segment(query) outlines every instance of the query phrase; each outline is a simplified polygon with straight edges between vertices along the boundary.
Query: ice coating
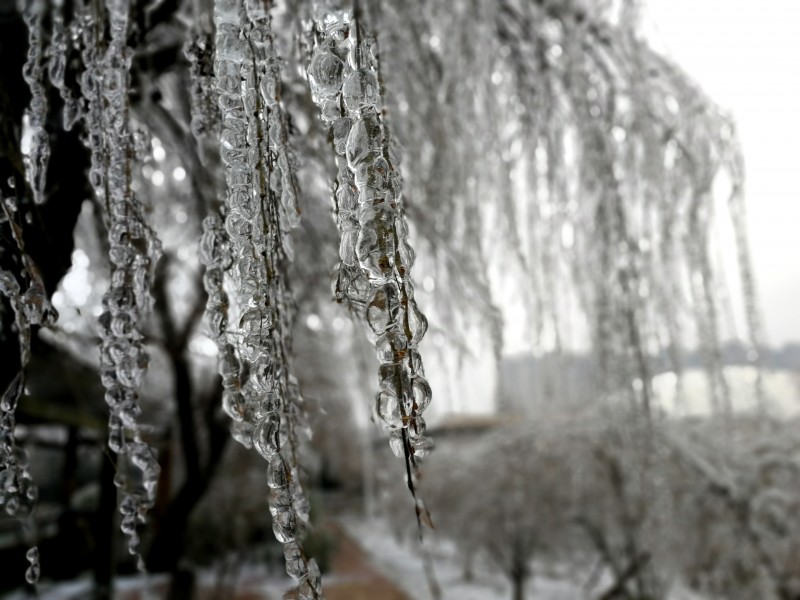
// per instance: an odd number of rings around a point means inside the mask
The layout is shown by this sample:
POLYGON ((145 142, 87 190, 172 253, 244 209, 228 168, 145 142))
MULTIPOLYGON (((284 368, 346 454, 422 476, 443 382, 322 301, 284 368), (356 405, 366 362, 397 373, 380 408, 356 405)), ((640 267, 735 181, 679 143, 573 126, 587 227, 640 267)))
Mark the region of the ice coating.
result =
POLYGON ((67 59, 71 46, 70 37, 73 33, 65 25, 63 2, 53 2, 50 7, 52 24, 50 46, 46 49, 48 77, 51 83, 58 91, 64 103, 62 119, 64 130, 70 130, 81 116, 80 102, 71 89, 65 82, 65 75, 67 67, 67 59))
POLYGON ((26 159, 26 176, 33 192, 34 203, 44 204, 47 167, 50 155, 50 148, 48 134, 45 128, 48 106, 44 83, 44 73, 45 69, 43 43, 42 17, 44 6, 42 0, 27 0, 24 5, 23 18, 28 28, 28 49, 27 58, 23 68, 23 76, 31 91, 31 102, 25 112, 25 117, 30 130, 31 144, 30 151, 26 159))
MULTIPOLYGON (((20 368, 0 397, 0 507, 6 514, 23 522, 27 531, 32 532, 31 515, 38 498, 38 489, 28 468, 26 457, 15 441, 16 409, 25 388, 26 369, 31 357, 31 327, 37 325, 47 327, 52 326, 58 317, 47 296, 43 280, 38 267, 25 250, 23 234, 15 201, 11 197, 2 201, 2 211, 7 221, 23 267, 28 286, 21 285, 12 272, 0 268, 0 293, 8 299, 13 311, 19 346, 20 368)), ((37 583, 39 575, 38 549, 35 564, 32 560, 26 576, 29 583, 37 583)), ((35 545, 29 552, 36 550, 35 545)))
POLYGON ((290 374, 289 361, 293 300, 288 288, 285 263, 292 257, 289 233, 299 222, 298 192, 293 157, 289 148, 287 123, 280 101, 280 76, 278 58, 274 48, 269 15, 262 3, 219 0, 215 3, 216 44, 215 75, 222 120, 220 152, 226 171, 225 219, 213 214, 205 220, 201 256, 207 268, 204 282, 209 293, 207 312, 209 327, 219 350, 219 366, 223 381, 223 408, 233 420, 232 436, 246 447, 253 447, 267 460, 267 481, 274 536, 284 547, 287 573, 298 581, 298 594, 301 599, 323 599, 320 571, 313 559, 307 557, 299 540, 308 520, 308 503, 299 482, 296 460, 296 432, 302 421, 302 400, 295 378, 290 374), (223 283, 227 273, 236 289, 237 320, 229 323, 223 283), (229 269, 228 255, 233 257, 235 268, 229 269), (226 326, 237 335, 228 335, 226 326))
MULTIPOLYGON (((389 430, 391 451, 407 460, 411 493, 417 462, 432 450, 432 441, 426 436, 423 412, 431 401, 431 390, 425 376, 417 346, 427 330, 427 320, 415 303, 411 274, 415 254, 408 241, 408 229, 402 207, 402 181, 395 158, 390 151, 389 133, 383 117, 375 41, 347 11, 322 14, 315 24, 315 43, 308 70, 312 96, 331 132, 338 170, 334 191, 334 213, 341 236, 340 257, 334 291, 337 301, 366 306, 363 314, 379 361, 379 387, 375 401, 375 413, 389 430)), ((418 512, 424 510, 418 500, 418 512)))
POLYGON ((115 484, 121 492, 120 511, 122 515, 121 528, 126 536, 129 552, 136 557, 140 569, 145 569, 138 550, 139 538, 136 528, 154 503, 160 468, 153 451, 144 439, 138 420, 140 412, 138 391, 148 365, 148 355, 139 326, 151 307, 150 289, 153 267, 160 253, 160 244, 144 220, 141 205, 131 188, 130 174, 133 139, 129 126, 129 74, 132 52, 127 45, 129 4, 126 0, 109 0, 106 5, 111 37, 105 51, 101 53, 96 24, 103 22, 93 6, 81 5, 77 10, 81 25, 85 70, 81 79, 82 94, 86 100, 84 126, 87 132, 86 143, 91 153, 90 182, 101 204, 108 208, 104 217, 108 227, 109 254, 112 270, 109 288, 103 298, 103 312, 99 318, 100 350, 100 374, 109 411, 109 446, 118 456, 115 484))
POLYGON ((216 129, 219 121, 219 109, 217 104, 213 73, 214 40, 212 35, 204 32, 195 32, 186 43, 184 52, 189 62, 189 73, 192 81, 191 94, 191 109, 192 113, 191 126, 193 134, 199 138, 216 129))

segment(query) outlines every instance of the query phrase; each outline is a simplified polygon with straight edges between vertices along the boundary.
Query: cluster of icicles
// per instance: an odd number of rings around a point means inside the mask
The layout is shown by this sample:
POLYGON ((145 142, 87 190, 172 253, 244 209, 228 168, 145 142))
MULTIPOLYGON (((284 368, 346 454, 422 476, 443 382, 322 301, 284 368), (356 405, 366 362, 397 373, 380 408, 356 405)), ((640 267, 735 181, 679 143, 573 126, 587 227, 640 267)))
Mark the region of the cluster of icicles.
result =
MULTIPOLYGON (((255 0, 215 0, 214 80, 219 113, 209 110, 209 93, 193 104, 193 131, 201 137, 221 122, 220 153, 225 169, 226 192, 222 208, 204 219, 200 251, 208 297, 206 314, 210 334, 218 347, 224 411, 233 419, 232 434, 237 441, 258 451, 268 462, 269 505, 276 539, 283 544, 287 572, 299 582, 299 598, 322 599, 320 568, 305 553, 300 542, 309 523, 309 504, 299 483, 297 431, 303 427, 303 403, 296 378, 290 373, 291 331, 294 309, 285 269, 293 254, 289 233, 300 221, 296 164, 288 142, 288 122, 281 103, 280 72, 266 3, 255 0)), ((161 245, 147 224, 131 186, 135 136, 130 127, 128 94, 133 50, 128 47, 130 0, 107 0, 104 7, 84 0, 76 2, 73 21, 66 27, 60 3, 49 6, 51 31, 43 35, 44 2, 29 0, 23 9, 30 45, 24 75, 33 95, 25 117, 32 143, 26 157, 27 182, 37 203, 44 202, 48 147, 45 73, 64 101, 64 128, 82 123, 91 157, 89 180, 105 213, 112 273, 99 321, 101 377, 109 410, 109 446, 118 456, 116 483, 121 493, 122 528, 142 570, 137 527, 154 503, 159 466, 139 424, 138 391, 149 362, 140 328, 150 309, 152 272, 161 245), (79 51, 84 67, 80 77, 81 98, 76 98, 64 79, 68 51, 79 51)), ((314 48, 308 72, 313 98, 332 130, 339 173, 335 185, 336 220, 342 236, 335 288, 337 300, 366 306, 364 315, 381 364, 375 412, 391 431, 391 448, 406 460, 409 486, 413 493, 417 464, 432 448, 422 415, 432 396, 417 347, 428 326, 415 301, 409 274, 415 258, 402 208, 402 184, 383 114, 375 43, 346 12, 332 12, 315 21, 314 48)), ((9 514, 29 515, 38 493, 14 443, 14 410, 24 388, 24 369, 30 356, 31 325, 51 325, 56 318, 35 265, 26 254, 13 200, 4 200, 3 209, 12 228, 29 284, 24 291, 13 273, 0 272, 0 291, 12 301, 19 333, 23 369, 2 397, 0 431, 0 501, 9 514)), ((212 79, 199 62, 206 39, 187 44, 193 77, 212 79)), ((39 577, 38 549, 29 550, 28 582, 35 583, 39 577)))
MULTIPOLYGON (((151 271, 161 246, 143 219, 141 206, 131 189, 131 159, 133 144, 128 115, 129 72, 133 51, 127 47, 130 6, 127 0, 110 0, 103 11, 96 3, 77 1, 69 31, 65 25, 62 3, 55 2, 48 6, 40 0, 28 0, 23 7, 23 18, 29 30, 29 48, 23 74, 33 96, 24 117, 31 143, 25 159, 26 178, 36 204, 46 202, 45 185, 50 149, 45 123, 48 107, 44 77, 46 72, 51 85, 58 90, 64 103, 63 126, 68 130, 81 120, 85 131, 84 141, 91 153, 90 181, 101 206, 108 208, 103 217, 108 229, 109 257, 113 269, 98 325, 101 341, 100 373, 109 410, 109 447, 118 454, 115 483, 121 492, 121 527, 128 539, 128 548, 144 568, 138 550, 137 526, 153 503, 160 469, 151 447, 145 442, 137 419, 140 413, 137 391, 149 362, 139 325, 149 311, 151 271), (80 76, 82 98, 78 99, 65 83, 66 57, 71 49, 80 50, 85 69, 80 76), (47 9, 52 29, 45 33, 42 19, 47 9), (109 40, 105 36, 103 23, 108 19, 109 40), (51 45, 43 46, 48 37, 51 45)), ((38 494, 29 472, 14 445, 15 408, 24 389, 25 369, 30 357, 31 325, 52 326, 57 317, 49 302, 36 265, 24 251, 23 232, 13 199, 3 201, 3 208, 14 237, 29 284, 24 293, 14 274, 4 271, 0 275, 0 291, 10 299, 16 315, 22 369, 3 396, 0 429, 0 494, 6 513, 27 520, 38 494)), ((30 564, 25 576, 31 585, 38 581, 40 570, 38 549, 34 546, 26 553, 30 564)), ((26 529, 33 538, 32 522, 26 521, 26 529)))
MULTIPOLYGON (((25 250, 21 217, 15 197, 1 199, 3 219, 8 222, 23 270, 21 274, 25 281, 23 286, 12 272, 0 268, 0 293, 8 299, 13 310, 19 343, 20 369, 0 398, 0 508, 23 523, 26 537, 32 542, 35 534, 31 517, 38 495, 38 489, 34 482, 23 453, 17 448, 15 443, 16 409, 25 388, 26 368, 31 356, 31 335, 33 326, 52 326, 59 316, 49 302, 42 277, 36 264, 25 250)), ((23 77, 30 88, 33 97, 23 117, 31 134, 31 150, 26 158, 26 175, 36 204, 44 203, 44 183, 50 151, 44 124, 47 112, 47 103, 44 91, 44 67, 40 2, 30 0, 23 5, 23 19, 28 28, 28 51, 23 70, 23 77)), ((38 546, 32 545, 25 554, 29 564, 25 574, 26 580, 33 585, 38 581, 40 573, 38 546)), ((58 61, 54 61, 50 67, 49 78, 58 86, 59 74, 58 61)), ((13 177, 8 182, 8 187, 14 192, 22 182, 13 177)), ((54 21, 54 30, 60 24, 54 21)))

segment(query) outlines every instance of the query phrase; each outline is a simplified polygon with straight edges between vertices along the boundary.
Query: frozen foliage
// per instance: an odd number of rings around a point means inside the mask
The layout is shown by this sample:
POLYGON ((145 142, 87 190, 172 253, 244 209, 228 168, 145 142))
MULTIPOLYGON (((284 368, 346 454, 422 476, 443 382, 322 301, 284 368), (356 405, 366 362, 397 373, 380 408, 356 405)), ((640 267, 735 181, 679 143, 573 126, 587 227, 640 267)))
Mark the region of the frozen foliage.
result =
MULTIPOLYGON (((500 301, 520 304, 529 318, 514 323, 538 352, 570 351, 575 323, 588 329, 599 372, 597 397, 631 405, 635 432, 604 431, 604 450, 592 458, 576 432, 577 468, 565 438, 544 448, 522 435, 476 447, 469 463, 453 469, 442 513, 469 496, 453 513, 486 527, 467 540, 470 549, 482 543, 505 571, 524 580, 528 556, 537 549, 522 537, 556 536, 529 518, 530 497, 565 523, 564 507, 593 496, 590 488, 563 490, 550 466, 562 451, 576 481, 586 470, 611 499, 582 522, 583 532, 618 583, 655 597, 665 591, 670 575, 684 569, 667 550, 673 539, 657 540, 659 511, 685 507, 645 476, 651 466, 707 483, 721 498, 714 510, 734 513, 748 542, 742 555, 757 560, 751 593, 793 594, 790 563, 794 548, 779 531, 793 528, 785 488, 750 491, 719 477, 726 468, 660 431, 650 437, 653 373, 672 370, 680 387, 683 347, 697 342, 704 351, 716 411, 732 412, 719 346, 726 326, 720 300, 724 278, 712 244, 721 209, 733 219, 752 360, 757 365, 761 332, 745 231, 742 157, 731 122, 677 66, 655 53, 637 33, 638 1, 484 0, 462 3, 364 1, 349 12, 322 8, 309 21, 305 48, 292 52, 290 40, 311 13, 311 1, 276 10, 265 0, 166 2, 21 0, 18 6, 28 43, 22 74, 32 97, 15 127, 25 131, 11 179, 3 183, 3 244, 0 291, 13 314, 21 367, 0 401, 0 502, 7 513, 27 518, 38 493, 15 441, 15 409, 24 391, 35 328, 52 326, 56 319, 39 269, 26 251, 23 233, 36 232, 33 214, 62 183, 53 179, 57 137, 73 129, 90 152, 88 175, 111 273, 99 320, 99 369, 109 410, 108 446, 116 453, 122 524, 131 554, 139 555, 138 527, 153 504, 160 469, 140 418, 141 385, 150 359, 145 343, 154 270, 161 249, 143 200, 165 183, 165 173, 149 165, 148 133, 165 132, 182 165, 171 172, 197 198, 203 237, 180 241, 184 248, 199 243, 208 330, 222 382, 222 407, 232 421, 232 437, 265 458, 272 527, 301 598, 322 598, 320 570, 301 545, 309 526, 309 504, 301 486, 300 446, 308 428, 291 348, 297 304, 288 279, 321 306, 315 286, 335 259, 333 297, 364 324, 380 366, 373 414, 389 433, 391 450, 405 460, 408 486, 416 497, 420 463, 432 450, 423 415, 432 398, 418 349, 429 323, 418 307, 410 273, 417 257, 408 240, 412 225, 421 262, 435 271, 438 304, 429 306, 446 349, 500 357, 504 330, 500 301), (508 456, 534 456, 529 480, 489 508, 479 505, 495 489, 506 489, 508 456), (329 173, 335 172, 333 211, 338 233, 321 216, 329 173), (649 556, 667 556, 665 575, 651 573, 649 556), (478 475, 481 485, 470 487, 461 479, 478 475), (281 69, 280 46, 292 68, 281 69), (411 149, 400 164, 399 144, 411 149), (300 224, 301 182, 306 199, 300 224)), ((727 593, 735 585, 721 576, 703 585, 713 593, 727 593)), ((28 581, 39 578, 38 550, 30 549, 28 581)), ((203 343, 189 318, 182 341, 203 343)), ((419 524, 430 521, 421 499, 415 499, 419 524)), ((757 481, 763 469, 755 466, 744 479, 757 481)))
MULTIPOLYGON (((307 70, 312 96, 330 130, 338 171, 334 192, 334 213, 341 237, 340 259, 334 284, 336 301, 366 306, 364 315, 379 361, 379 388, 375 402, 375 412, 390 431, 390 445, 395 455, 406 458, 409 487, 414 494, 414 477, 418 461, 430 452, 433 443, 425 434, 425 422, 422 414, 431 401, 431 389, 425 378, 418 346, 427 329, 427 320, 417 306, 410 276, 416 254, 408 242, 408 227, 402 207, 402 184, 397 156, 393 152, 384 118, 378 72, 377 43, 348 12, 324 13, 315 23, 315 45, 307 70)), ((425 507, 418 498, 417 515, 425 515, 425 507)))
POLYGON ((238 441, 257 450, 268 462, 267 478, 275 538, 284 545, 287 572, 299 581, 299 598, 322 598, 319 566, 305 555, 300 540, 303 528, 308 525, 308 503, 300 486, 297 459, 297 429, 301 423, 302 400, 295 377, 289 372, 290 330, 293 312, 284 263, 291 257, 291 242, 287 232, 298 224, 297 187, 293 157, 288 146, 286 121, 280 103, 280 80, 268 14, 259 2, 249 2, 246 8, 234 0, 219 0, 215 3, 216 45, 215 73, 222 119, 220 151, 226 172, 227 191, 224 231, 217 216, 206 218, 202 248, 206 270, 205 282, 209 296, 209 322, 220 351, 224 409, 234 421, 233 434, 238 441), (225 295, 222 284, 224 270, 230 267, 234 256, 232 277, 236 288, 239 323, 234 344, 229 342, 226 332, 225 295))
POLYGON ((740 417, 724 425, 710 421, 693 423, 670 421, 649 422, 615 410, 606 414, 591 412, 561 420, 549 419, 503 427, 474 441, 469 448, 456 448, 440 455, 428 474, 424 488, 444 534, 456 543, 467 576, 488 560, 519 589, 542 572, 534 566, 546 562, 556 563, 581 576, 585 593, 592 598, 628 597, 667 598, 686 587, 708 598, 758 598, 787 600, 797 596, 796 562, 799 500, 798 441, 795 425, 740 417), (473 493, 479 486, 503 491, 494 495, 473 493))
MULTIPOLYGON (((448 6, 422 2, 368 3, 374 26, 380 30, 387 84, 400 93, 389 97, 389 108, 401 143, 416 149, 406 157, 408 198, 406 210, 441 266, 438 283, 489 316, 494 300, 486 273, 501 273, 492 280, 519 298, 530 314, 524 325, 536 352, 574 351, 585 316, 601 376, 600 392, 617 392, 648 411, 653 399, 649 381, 655 371, 672 370, 681 378, 683 346, 698 342, 704 350, 717 411, 727 412, 729 400, 718 351, 724 324, 720 298, 724 274, 713 250, 715 223, 728 210, 737 233, 753 360, 757 362, 760 328, 742 218, 742 159, 732 122, 676 65, 653 51, 637 31, 632 2, 525 2, 507 0, 448 6)), ((465 328, 450 310, 440 315, 451 333, 465 328)), ((497 339, 502 330, 488 321, 497 339)))
MULTIPOLYGON (((122 514, 121 528, 128 537, 130 554, 136 554, 139 541, 136 527, 153 504, 160 468, 152 449, 144 440, 137 420, 140 410, 137 400, 137 392, 148 364, 148 356, 139 328, 142 318, 150 309, 151 268, 159 251, 159 244, 143 220, 142 209, 130 187, 132 141, 128 123, 128 107, 129 72, 132 53, 127 45, 129 6, 127 0, 112 0, 107 7, 111 38, 102 60, 97 46, 91 59, 98 72, 85 74, 85 85, 94 86, 95 101, 103 107, 99 114, 96 106, 87 113, 89 138, 94 162, 104 162, 105 178, 101 185, 95 185, 95 192, 107 207, 109 257, 113 266, 110 287, 103 299, 104 311, 100 317, 101 351, 101 378, 106 390, 105 398, 109 408, 109 446, 118 456, 116 484, 123 494, 119 509, 122 514)), ((97 17, 90 9, 85 15, 97 17)))

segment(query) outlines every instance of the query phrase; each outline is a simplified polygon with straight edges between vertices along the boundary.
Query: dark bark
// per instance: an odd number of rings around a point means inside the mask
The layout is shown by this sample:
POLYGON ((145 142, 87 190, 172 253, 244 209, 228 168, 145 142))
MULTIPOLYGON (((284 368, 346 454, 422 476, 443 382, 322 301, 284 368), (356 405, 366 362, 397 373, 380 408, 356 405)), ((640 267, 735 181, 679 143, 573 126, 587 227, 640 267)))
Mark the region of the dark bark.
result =
MULTIPOLYGON (((216 416, 216 411, 210 409, 206 414, 206 422, 208 429, 209 454, 200 476, 186 480, 177 494, 156 524, 156 532, 147 559, 148 569, 153 572, 167 572, 176 573, 186 545, 186 533, 191 512, 206 492, 212 480, 229 438, 227 423, 222 423, 216 416)), ((221 391, 221 384, 215 385, 213 405, 217 405, 221 391)))
POLYGON ((204 461, 201 457, 197 438, 198 424, 196 413, 198 405, 190 374, 187 347, 190 336, 203 312, 205 297, 199 282, 197 286, 200 294, 195 308, 179 331, 176 326, 169 307, 166 286, 169 265, 166 257, 158 266, 154 286, 155 308, 162 331, 162 343, 167 353, 172 374, 180 435, 182 456, 186 471, 185 481, 175 497, 171 500, 162 513, 157 515, 156 531, 147 559, 148 568, 152 571, 173 573, 175 577, 171 597, 177 600, 188 583, 186 574, 179 570, 179 564, 186 548, 186 533, 191 513, 208 489, 229 437, 226 423, 219 422, 216 409, 219 404, 221 387, 217 381, 213 388, 213 397, 204 402, 203 424, 207 431, 209 451, 204 461))
POLYGON ((511 575, 512 589, 512 600, 525 600, 525 584, 527 577, 524 571, 516 571, 511 575))
POLYGON ((509 552, 508 559, 510 563, 510 568, 507 572, 512 585, 512 600, 524 600, 525 596, 525 584, 531 574, 531 570, 529 564, 534 552, 534 548, 531 536, 517 532, 507 543, 507 547, 509 552))
POLYGON ((643 553, 635 559, 618 575, 616 580, 612 585, 598 600, 613 600, 617 598, 627 598, 631 596, 627 591, 627 586, 629 581, 633 580, 640 574, 650 561, 651 557, 648 553, 643 553))
POLYGON ((114 484, 115 466, 111 459, 111 452, 106 444, 103 453, 100 480, 100 498, 95 520, 94 533, 95 546, 94 569, 94 576, 95 586, 93 594, 93 600, 110 600, 111 595, 115 562, 116 512, 116 488, 114 484))

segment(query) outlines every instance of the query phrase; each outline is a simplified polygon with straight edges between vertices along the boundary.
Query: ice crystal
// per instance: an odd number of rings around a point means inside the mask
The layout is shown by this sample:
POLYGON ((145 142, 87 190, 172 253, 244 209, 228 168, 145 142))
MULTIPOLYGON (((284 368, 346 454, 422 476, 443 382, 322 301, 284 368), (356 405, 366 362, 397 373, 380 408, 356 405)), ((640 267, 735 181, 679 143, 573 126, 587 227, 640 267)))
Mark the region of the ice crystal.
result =
MULTIPOLYGON (((4 201, 2 207, 28 281, 27 287, 24 291, 14 274, 0 267, 0 293, 8 299, 14 313, 20 352, 20 370, 12 379, 0 398, 0 505, 10 517, 14 517, 30 525, 30 517, 38 497, 38 489, 34 483, 23 453, 15 445, 16 410, 25 387, 26 368, 31 356, 31 326, 52 326, 59 316, 49 301, 41 275, 36 264, 26 252, 19 215, 13 202, 4 201)), ((35 556, 36 560, 32 560, 26 576, 29 583, 37 583, 39 575, 38 551, 34 546, 29 552, 28 557, 35 556)))
POLYGON ((360 23, 347 12, 323 14, 315 23, 315 47, 307 70, 313 98, 331 132, 338 170, 334 194, 334 212, 341 236, 340 255, 336 288, 337 300, 365 304, 364 317, 379 360, 379 387, 375 401, 375 413, 389 430, 391 451, 407 461, 410 487, 414 493, 413 475, 419 460, 430 452, 433 443, 425 434, 424 411, 430 403, 431 391, 424 374, 418 346, 427 329, 427 320, 417 306, 410 276, 415 256, 408 240, 408 228, 402 206, 402 180, 390 145, 389 132, 382 113, 383 109, 379 82, 376 41, 366 33, 360 23), (351 282, 360 278, 365 280, 368 286, 355 286, 351 282))
POLYGON ((26 581, 30 584, 34 584, 38 582, 41 570, 39 558, 39 552, 37 547, 31 547, 26 554, 26 558, 29 562, 29 566, 26 571, 25 575, 26 581))
POLYGON ((160 469, 153 450, 144 439, 138 420, 141 411, 138 400, 138 392, 149 361, 139 324, 149 312, 152 269, 160 250, 160 244, 144 220, 141 204, 131 188, 131 157, 133 153, 133 138, 129 125, 129 72, 133 52, 127 45, 130 6, 127 0, 110 0, 106 5, 110 36, 103 52, 97 24, 103 22, 94 5, 82 5, 79 10, 85 69, 81 79, 82 93, 87 102, 84 117, 87 145, 91 153, 90 180, 100 204, 106 208, 105 220, 108 227, 109 257, 112 265, 111 282, 103 300, 103 312, 99 319, 101 343, 100 372, 109 411, 108 446, 118 455, 117 474, 114 481, 122 493, 120 508, 122 516, 121 528, 127 537, 129 553, 137 557, 140 570, 144 566, 138 552, 139 538, 136 527, 153 505, 160 469))
POLYGON ((227 186, 224 227, 218 215, 206 218, 201 252, 206 266, 205 284, 209 294, 207 313, 211 332, 218 346, 224 390, 223 407, 233 420, 233 438, 248 447, 253 447, 268 461, 267 478, 274 536, 285 548, 287 573, 299 581, 299 598, 322 598, 320 572, 314 561, 307 558, 300 543, 303 526, 308 523, 307 502, 299 481, 296 459, 296 430, 302 418, 302 399, 289 367, 292 302, 286 278, 285 262, 292 256, 289 232, 299 222, 298 191, 293 158, 289 147, 287 123, 280 100, 280 71, 273 41, 269 14, 262 3, 219 0, 215 3, 216 45, 215 74, 222 119, 220 152, 225 168, 227 186), (235 268, 231 270, 239 316, 235 336, 229 338, 226 328, 228 319, 223 281, 229 262, 225 254, 233 255, 235 268))
POLYGON ((31 147, 27 160, 26 172, 33 194, 34 201, 39 204, 45 202, 45 188, 50 149, 48 134, 45 127, 47 118, 48 105, 44 84, 44 62, 42 16, 44 7, 43 0, 26 0, 23 12, 23 18, 28 28, 28 54, 23 70, 23 75, 31 90, 31 101, 26 113, 27 122, 30 129, 31 147))

